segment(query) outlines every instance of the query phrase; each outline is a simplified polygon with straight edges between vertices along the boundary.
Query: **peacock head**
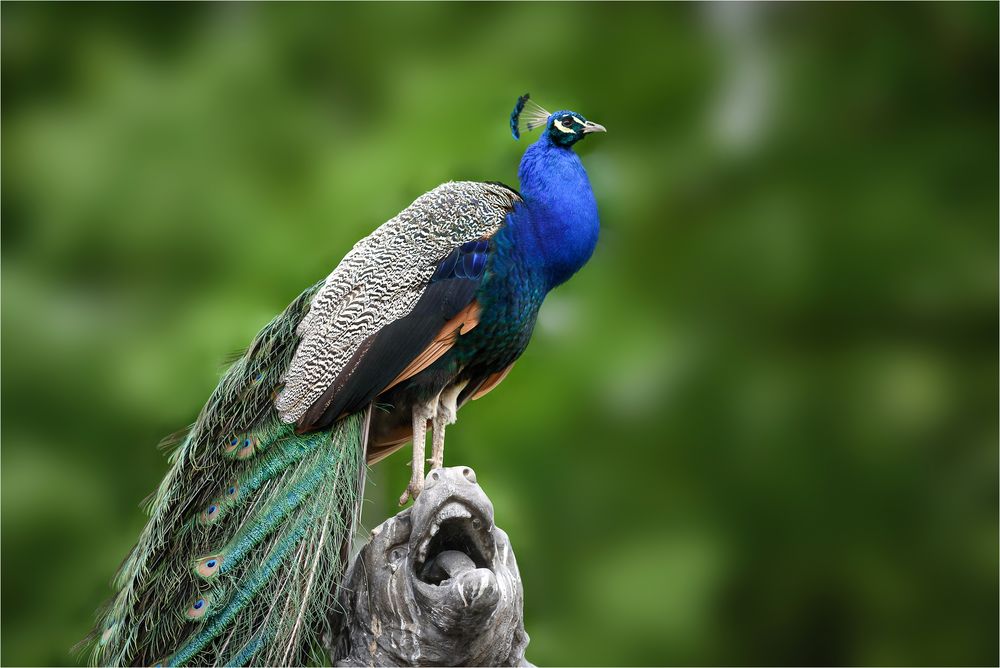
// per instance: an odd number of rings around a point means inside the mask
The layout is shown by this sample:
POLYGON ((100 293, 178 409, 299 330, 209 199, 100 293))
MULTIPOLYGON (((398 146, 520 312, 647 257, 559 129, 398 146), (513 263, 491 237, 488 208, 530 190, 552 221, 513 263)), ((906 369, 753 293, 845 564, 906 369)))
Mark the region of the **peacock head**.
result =
POLYGON ((525 110, 531 97, 527 93, 519 98, 509 120, 513 137, 519 140, 522 122, 525 130, 529 131, 544 126, 544 136, 557 146, 569 147, 592 132, 606 132, 606 128, 599 124, 589 121, 577 112, 566 110, 550 113, 534 102, 525 110))

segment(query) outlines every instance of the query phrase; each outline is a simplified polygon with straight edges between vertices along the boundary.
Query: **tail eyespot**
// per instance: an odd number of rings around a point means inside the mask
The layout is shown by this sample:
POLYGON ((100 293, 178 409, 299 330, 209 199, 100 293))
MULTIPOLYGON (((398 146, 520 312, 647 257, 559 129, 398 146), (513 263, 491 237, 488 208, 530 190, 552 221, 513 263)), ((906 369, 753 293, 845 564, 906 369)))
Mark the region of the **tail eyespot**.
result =
POLYGON ((212 501, 210 505, 202 512, 200 518, 202 522, 207 524, 215 521, 218 517, 221 511, 221 507, 217 501, 212 501))
POLYGON ((191 620, 198 620, 205 616, 209 609, 209 600, 204 596, 198 596, 185 612, 186 617, 191 620))
POLYGON ((241 440, 239 448, 235 455, 237 459, 246 459, 250 457, 255 453, 257 442, 256 436, 247 435, 241 440))
POLYGON ((195 570, 198 575, 206 579, 214 577, 218 572, 221 566, 223 558, 220 554, 203 558, 196 562, 195 570))

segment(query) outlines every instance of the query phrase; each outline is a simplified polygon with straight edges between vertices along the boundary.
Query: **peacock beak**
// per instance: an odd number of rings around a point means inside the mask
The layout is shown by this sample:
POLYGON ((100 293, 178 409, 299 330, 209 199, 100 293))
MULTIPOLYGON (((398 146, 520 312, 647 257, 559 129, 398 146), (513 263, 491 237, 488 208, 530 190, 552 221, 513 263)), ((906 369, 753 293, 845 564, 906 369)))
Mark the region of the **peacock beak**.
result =
POLYGON ((607 132, 606 128, 602 125, 589 121, 584 124, 583 132, 584 134, 596 132, 607 132))

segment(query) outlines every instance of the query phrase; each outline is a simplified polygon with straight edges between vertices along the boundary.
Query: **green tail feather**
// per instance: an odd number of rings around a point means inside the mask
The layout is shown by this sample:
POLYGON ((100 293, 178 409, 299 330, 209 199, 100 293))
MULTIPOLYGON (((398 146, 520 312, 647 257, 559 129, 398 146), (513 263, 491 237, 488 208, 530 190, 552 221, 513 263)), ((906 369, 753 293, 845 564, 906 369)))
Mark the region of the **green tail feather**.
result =
POLYGON ((350 415, 325 431, 300 435, 279 420, 273 408, 273 393, 297 346, 296 329, 317 286, 304 293, 257 336, 247 352, 230 367, 194 425, 171 456, 171 467, 150 503, 150 520, 115 579, 116 593, 90 637, 93 664, 105 665, 301 665, 317 655, 359 511, 365 475, 364 455, 367 414, 350 415))
POLYGON ((358 482, 363 460, 360 415, 343 420, 317 456, 287 477, 298 482, 286 483, 275 501, 266 505, 221 553, 222 565, 216 577, 232 577, 234 592, 228 604, 167 660, 167 665, 184 665, 199 657, 196 665, 214 664, 233 640, 240 648, 238 628, 268 629, 269 647, 257 658, 262 665, 302 664, 310 649, 309 643, 319 638, 316 627, 325 623, 325 615, 332 605, 332 593, 344 541, 349 540, 360 495, 358 482), (201 657, 208 645, 221 642, 219 648, 201 657), (269 539, 266 548, 258 549, 265 538, 269 539))

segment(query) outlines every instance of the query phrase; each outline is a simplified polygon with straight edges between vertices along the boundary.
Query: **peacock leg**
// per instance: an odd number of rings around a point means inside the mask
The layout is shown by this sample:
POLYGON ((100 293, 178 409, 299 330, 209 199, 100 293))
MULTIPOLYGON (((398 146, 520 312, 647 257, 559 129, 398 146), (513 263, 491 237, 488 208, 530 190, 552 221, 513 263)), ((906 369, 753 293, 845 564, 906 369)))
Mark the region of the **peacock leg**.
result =
POLYGON ((414 404, 412 411, 412 427, 413 435, 411 479, 406 489, 400 498, 399 504, 404 505, 408 500, 417 498, 422 490, 424 478, 424 458, 427 422, 435 416, 438 401, 437 396, 427 402, 414 404))
POLYGON ((428 460, 432 469, 443 467, 443 456, 446 425, 455 424, 457 417, 457 401, 458 397, 467 384, 467 380, 446 388, 439 396, 436 413, 432 423, 433 434, 432 439, 432 457, 428 460))

